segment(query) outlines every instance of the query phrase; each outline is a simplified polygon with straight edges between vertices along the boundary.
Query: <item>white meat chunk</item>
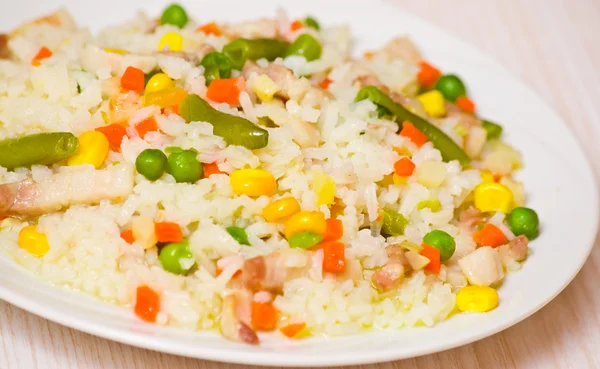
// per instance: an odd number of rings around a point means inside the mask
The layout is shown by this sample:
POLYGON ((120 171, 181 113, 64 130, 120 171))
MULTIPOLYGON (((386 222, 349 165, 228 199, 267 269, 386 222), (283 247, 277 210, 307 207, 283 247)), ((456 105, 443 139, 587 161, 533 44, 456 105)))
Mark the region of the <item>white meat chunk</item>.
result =
POLYGON ((489 286, 504 278, 504 274, 501 261, 498 254, 493 248, 488 246, 479 248, 459 260, 458 263, 463 273, 471 285, 482 286, 489 286))

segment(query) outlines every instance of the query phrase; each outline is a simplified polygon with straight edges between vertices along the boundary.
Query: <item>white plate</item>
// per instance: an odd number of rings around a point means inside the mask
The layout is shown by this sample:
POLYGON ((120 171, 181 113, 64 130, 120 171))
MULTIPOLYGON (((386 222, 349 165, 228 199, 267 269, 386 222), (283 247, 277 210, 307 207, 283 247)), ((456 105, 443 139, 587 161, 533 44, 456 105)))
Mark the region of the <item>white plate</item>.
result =
MULTIPOLYGON (((499 291, 501 300, 499 307, 488 314, 460 315, 434 327, 384 332, 374 332, 342 338, 266 342, 258 348, 227 341, 215 333, 195 333, 141 323, 130 311, 92 301, 74 292, 50 287, 15 264, 4 255, 0 256, 0 298, 31 312, 67 326, 110 339, 145 348, 198 358, 258 365, 311 366, 358 364, 412 357, 456 347, 494 334, 528 317, 554 298, 573 278, 582 266, 591 250, 598 225, 598 201, 596 187, 590 167, 578 145, 562 120, 528 88, 490 58, 438 28, 388 5, 375 2, 338 0, 331 1, 303 0, 294 2, 221 0, 217 1, 188 1, 185 7, 192 16, 202 21, 215 19, 233 21, 274 14, 275 5, 282 3, 295 17, 313 13, 322 23, 349 23, 356 38, 358 50, 373 49, 393 36, 408 32, 423 50, 428 60, 448 71, 455 71, 467 82, 469 89, 482 115, 504 124, 506 139, 524 153, 525 167, 521 177, 525 182, 528 200, 527 205, 537 210, 542 222, 541 236, 532 243, 533 254, 526 262, 522 270, 508 276, 499 291)), ((80 25, 88 25, 94 30, 131 17, 134 11, 143 7, 151 14, 158 14, 165 3, 159 0, 130 1, 108 0, 89 2, 76 1, 23 0, 12 3, 10 11, 0 12, 0 25, 7 31, 20 22, 54 9, 59 3, 67 5, 80 25)))

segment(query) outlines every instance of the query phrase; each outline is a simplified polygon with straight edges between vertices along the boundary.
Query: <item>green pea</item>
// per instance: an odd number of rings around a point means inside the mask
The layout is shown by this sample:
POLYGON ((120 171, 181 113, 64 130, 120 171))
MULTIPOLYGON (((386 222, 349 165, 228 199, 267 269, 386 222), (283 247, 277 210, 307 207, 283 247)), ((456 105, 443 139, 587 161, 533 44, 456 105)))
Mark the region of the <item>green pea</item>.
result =
POLYGON ((500 137, 503 131, 503 127, 493 122, 487 120, 483 120, 482 123, 483 128, 486 130, 487 134, 487 138, 488 140, 492 139, 496 139, 500 137))
POLYGON ((159 255, 159 260, 164 270, 177 275, 185 275, 190 271, 195 264, 194 257, 189 247, 189 243, 187 240, 179 243, 170 243, 162 248, 159 255))
POLYGON ((159 179, 165 171, 167 164, 167 158, 165 154, 160 150, 156 149, 146 149, 140 153, 136 159, 136 170, 146 178, 152 181, 159 179))
POLYGON ((315 39, 312 35, 308 34, 302 34, 288 47, 286 51, 285 56, 297 55, 302 56, 309 62, 320 58, 322 53, 322 47, 318 40, 315 39))
POLYGON ((175 179, 177 183, 187 182, 189 183, 193 183, 197 181, 202 177, 203 171, 202 164, 198 161, 196 152, 191 150, 182 151, 173 153, 169 156, 167 166, 167 173, 171 174, 175 179))
POLYGON ((168 24, 173 25, 179 28, 183 28, 188 22, 188 17, 186 12, 182 6, 174 3, 170 5, 164 10, 162 15, 160 19, 160 24, 163 25, 168 24))
POLYGON ((311 232, 302 232, 295 234, 289 238, 288 242, 291 248, 296 248, 307 249, 318 244, 323 240, 323 236, 319 234, 311 232))
POLYGON ((304 20, 304 22, 303 22, 306 26, 314 29, 318 31, 320 30, 320 26, 318 22, 312 17, 311 16, 307 16, 304 20))
POLYGON ((517 236, 521 235, 525 235, 529 240, 536 238, 539 232, 539 219, 537 213, 532 209, 524 207, 517 207, 509 214, 508 219, 508 224, 511 231, 517 236))
POLYGON ((238 243, 242 245, 246 245, 250 246, 251 245, 248 239, 247 233, 246 232, 244 228, 233 226, 231 226, 226 228, 226 230, 238 243))
POLYGON ((423 243, 430 246, 434 247, 440 251, 440 261, 446 261, 451 258, 455 251, 456 244, 454 238, 446 232, 439 230, 435 230, 428 233, 423 239, 423 243))
POLYGON ((404 230, 408 222, 405 217, 401 214, 394 211, 388 208, 384 208, 383 223, 381 231, 381 234, 386 237, 399 236, 404 234, 404 230))
POLYGON ((213 80, 223 78, 228 78, 231 76, 232 64, 231 59, 223 53, 217 52, 211 52, 204 57, 200 63, 205 69, 204 75, 206 80, 207 87, 213 80))
POLYGON ((440 77, 437 82, 435 88, 441 92, 445 99, 454 102, 458 97, 466 95, 466 88, 464 84, 458 76, 452 74, 448 74, 440 77))

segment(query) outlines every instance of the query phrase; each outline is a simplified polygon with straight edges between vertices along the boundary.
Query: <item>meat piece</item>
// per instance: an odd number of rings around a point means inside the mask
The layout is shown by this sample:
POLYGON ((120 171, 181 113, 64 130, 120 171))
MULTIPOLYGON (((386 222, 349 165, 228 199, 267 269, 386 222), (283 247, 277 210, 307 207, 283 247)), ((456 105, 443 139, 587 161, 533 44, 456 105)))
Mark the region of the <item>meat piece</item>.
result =
POLYGON ((458 222, 459 226, 467 229, 471 229, 479 223, 483 222, 485 219, 483 214, 478 210, 471 206, 465 210, 461 211, 458 216, 458 222))
POLYGON ((259 256, 246 260, 242 268, 242 272, 241 276, 244 287, 254 292, 261 291, 267 291, 273 293, 278 293, 282 291, 283 286, 286 281, 299 277, 307 273, 311 266, 310 259, 312 254, 302 250, 292 249, 279 251, 263 256, 259 256))
POLYGON ((279 25, 276 19, 271 19, 263 18, 256 20, 222 25, 221 29, 224 36, 230 39, 239 38, 239 37, 255 39, 256 38, 277 38, 280 36, 279 31, 279 25))
POLYGON ((379 291, 384 292, 398 286, 402 280, 404 276, 404 268, 400 262, 394 261, 386 264, 380 269, 375 272, 372 276, 372 280, 373 284, 379 291))
POLYGON ((422 61, 422 57, 415 45, 408 37, 404 36, 405 37, 398 37, 388 42, 382 50, 376 54, 384 54, 388 60, 400 59, 409 63, 417 64, 422 61))
POLYGON ((400 284, 404 277, 405 272, 412 269, 411 265, 405 255, 405 252, 400 245, 389 245, 386 249, 389 260, 384 266, 372 275, 372 281, 374 286, 380 291, 384 292, 398 286, 400 284))
POLYGON ((299 120, 294 120, 289 124, 292 128, 294 135, 294 141, 302 148, 317 147, 320 141, 321 136, 319 130, 316 125, 311 123, 299 120))
POLYGON ((0 185, 0 213, 5 215, 18 216, 32 216, 55 211, 77 204, 96 204, 103 200, 116 200, 125 198, 132 193, 134 181, 133 167, 124 165, 112 166, 102 170, 95 170, 93 166, 85 165, 86 166, 63 167, 55 174, 45 178, 37 183, 30 179, 17 183, 12 183, 0 185))
POLYGON ((259 340, 257 335, 251 328, 251 294, 246 291, 236 291, 224 298, 221 311, 219 324, 221 332, 224 337, 234 341, 239 341, 251 344, 258 344, 259 340))
POLYGON ((33 27, 44 24, 63 29, 70 31, 76 31, 76 25, 73 19, 66 9, 62 8, 57 11, 48 15, 38 18, 26 23, 21 25, 12 31, 8 37, 13 38, 23 34, 33 27))
POLYGON ((111 123, 127 123, 130 117, 143 106, 140 97, 134 91, 130 91, 126 93, 121 93, 113 96, 109 101, 109 119, 111 123))
POLYGON ((284 264, 284 260, 279 253, 273 253, 266 256, 258 256, 245 261, 242 270, 242 276, 245 287, 253 291, 265 290, 275 293, 280 292, 287 277, 287 269, 284 264))
POLYGON ((8 46, 8 42, 9 38, 8 35, 4 34, 0 34, 0 59, 9 59, 11 54, 10 50, 8 46))
POLYGON ((524 235, 520 235, 515 238, 508 243, 508 255, 517 261, 522 261, 527 257, 528 249, 528 238, 524 235))
POLYGON ((492 248, 488 246, 479 248, 459 260, 458 263, 463 273, 468 280, 470 284, 478 286, 488 286, 504 278, 504 274, 501 261, 497 252, 492 248))

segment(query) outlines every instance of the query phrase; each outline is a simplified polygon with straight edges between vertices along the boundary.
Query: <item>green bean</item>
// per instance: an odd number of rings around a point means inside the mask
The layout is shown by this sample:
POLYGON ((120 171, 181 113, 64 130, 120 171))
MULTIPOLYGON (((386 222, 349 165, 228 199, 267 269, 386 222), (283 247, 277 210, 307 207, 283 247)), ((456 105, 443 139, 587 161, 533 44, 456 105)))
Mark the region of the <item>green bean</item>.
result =
POLYGON ((232 63, 229 57, 221 53, 217 52, 212 52, 204 56, 200 64, 206 69, 204 74, 206 81, 207 87, 213 80, 223 78, 229 78, 231 75, 232 63))
POLYGON ((204 100, 194 94, 190 94, 184 98, 180 104, 179 109, 180 114, 187 122, 198 121, 207 122, 213 125, 213 134, 222 137, 228 145, 236 145, 243 146, 249 149, 257 149, 264 148, 268 142, 268 131, 260 128, 251 122, 241 117, 224 113, 214 109, 204 100))
POLYGON ((464 166, 470 162, 469 156, 463 151, 461 147, 436 126, 393 101, 390 97, 373 85, 369 85, 362 88, 357 94, 356 101, 368 99, 377 105, 386 109, 394 118, 400 129, 403 122, 408 121, 410 122, 427 137, 440 152, 445 161, 458 160, 464 166))
POLYGON ((226 230, 239 244, 244 245, 250 246, 251 245, 248 239, 248 237, 246 232, 244 228, 233 226, 231 226, 226 228, 226 230))
POLYGON ((288 42, 279 40, 266 38, 252 39, 238 38, 225 45, 223 49, 223 53, 230 58, 233 68, 236 69, 241 70, 247 60, 256 60, 264 58, 270 61, 274 60, 278 57, 282 57, 285 53, 289 45, 288 42))
POLYGON ((307 16, 304 20, 304 22, 303 22, 306 26, 314 29, 318 31, 320 30, 320 26, 318 22, 312 17, 311 16, 307 16))
POLYGON ((386 237, 399 236, 404 234, 404 230, 408 222, 405 217, 401 214, 395 211, 388 208, 384 208, 383 223, 381 231, 381 234, 386 237))
POLYGON ((41 133, 15 138, 7 139, 0 141, 0 166, 4 167, 10 170, 20 167, 29 167, 32 165, 50 165, 66 158, 75 153, 79 145, 79 141, 72 133, 66 132, 56 132, 52 133, 41 133))
POLYGON ((315 39, 312 35, 308 34, 302 34, 288 47, 286 51, 285 56, 289 56, 294 55, 304 56, 307 61, 313 61, 320 58, 322 53, 322 47, 318 40, 315 39))
POLYGON ((487 120, 483 120, 482 123, 483 128, 486 130, 487 134, 487 138, 488 140, 492 139, 496 139, 500 137, 502 133, 503 129, 502 126, 499 125, 493 122, 487 120))

